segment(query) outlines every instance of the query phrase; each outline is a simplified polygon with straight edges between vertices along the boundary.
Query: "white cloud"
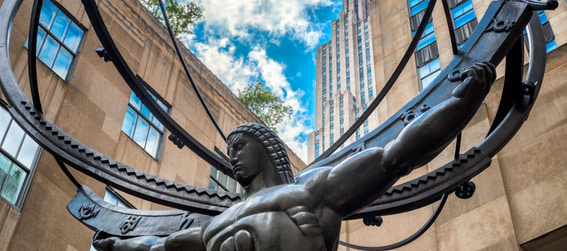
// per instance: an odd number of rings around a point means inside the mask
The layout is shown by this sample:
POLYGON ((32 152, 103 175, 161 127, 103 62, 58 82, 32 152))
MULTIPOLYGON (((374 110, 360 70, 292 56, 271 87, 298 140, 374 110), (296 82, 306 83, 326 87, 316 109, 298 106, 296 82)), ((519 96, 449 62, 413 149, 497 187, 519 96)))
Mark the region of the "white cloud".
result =
MULTIPOLYGON (((324 35, 322 29, 325 25, 311 21, 310 12, 313 8, 329 6, 340 7, 339 1, 333 0, 288 0, 284 1, 268 0, 194 0, 204 9, 203 32, 200 39, 196 39, 194 35, 187 35, 184 39, 185 43, 191 48, 204 64, 230 88, 236 93, 250 83, 259 80, 265 82, 266 86, 277 96, 281 97, 294 111, 291 120, 286 120, 278 126, 279 136, 302 160, 307 161, 307 134, 313 130, 306 123, 309 119, 306 104, 302 104, 301 99, 304 94, 301 90, 293 90, 284 73, 286 65, 273 59, 266 52, 266 46, 279 45, 279 41, 285 39, 300 42, 307 52, 314 49, 320 42, 324 35), (238 48, 238 54, 236 44, 246 44, 246 48, 238 48)), ((301 76, 299 72, 296 76, 301 76)))
POLYGON ((303 95, 303 91, 296 91, 292 89, 290 84, 285 77, 283 73, 285 66, 267 57, 266 51, 256 46, 249 54, 250 61, 253 61, 260 73, 261 78, 265 81, 266 85, 275 95, 280 97, 285 100, 285 104, 291 106, 294 112, 291 120, 285 120, 277 126, 279 135, 282 139, 299 157, 305 161, 307 160, 307 139, 305 136, 313 130, 304 123, 307 121, 307 111, 304 104, 300 100, 303 95))
POLYGON ((310 8, 337 5, 330 0, 249 0, 245 1, 239 0, 197 0, 198 5, 204 9, 204 21, 207 29, 222 29, 225 35, 235 38, 244 39, 249 41, 258 39, 251 35, 250 30, 255 30, 268 33, 272 37, 281 38, 279 37, 288 36, 305 44, 309 49, 313 49, 317 45, 324 34, 320 26, 310 21, 308 12, 310 8))

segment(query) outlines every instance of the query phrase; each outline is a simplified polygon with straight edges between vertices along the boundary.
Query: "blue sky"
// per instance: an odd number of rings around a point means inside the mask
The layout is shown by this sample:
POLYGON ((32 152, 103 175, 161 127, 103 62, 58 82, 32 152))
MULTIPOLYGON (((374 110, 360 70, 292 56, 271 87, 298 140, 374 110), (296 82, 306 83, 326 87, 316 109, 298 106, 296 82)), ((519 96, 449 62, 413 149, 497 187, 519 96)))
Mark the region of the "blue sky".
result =
POLYGON ((243 88, 249 83, 261 80, 275 94, 281 97, 295 110, 291 120, 286 120, 278 127, 279 135, 293 151, 305 161, 307 161, 307 136, 315 127, 315 48, 331 38, 331 22, 338 17, 342 7, 342 0, 287 0, 283 1, 269 0, 195 0, 196 3, 204 9, 204 19, 199 22, 194 29, 194 34, 187 35, 182 39, 204 64, 235 92, 243 88))

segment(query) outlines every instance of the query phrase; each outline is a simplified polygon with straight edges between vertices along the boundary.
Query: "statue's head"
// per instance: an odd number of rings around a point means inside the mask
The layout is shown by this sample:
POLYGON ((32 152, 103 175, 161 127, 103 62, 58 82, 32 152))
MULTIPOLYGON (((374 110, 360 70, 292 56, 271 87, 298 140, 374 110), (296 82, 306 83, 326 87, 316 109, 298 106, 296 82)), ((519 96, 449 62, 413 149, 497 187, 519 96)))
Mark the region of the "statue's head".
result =
MULTIPOLYGON (((238 165, 242 162, 255 162, 246 164, 250 165, 246 168, 253 169, 258 168, 262 169, 272 167, 279 184, 285 184, 292 183, 294 180, 287 152, 283 143, 276 133, 266 126, 253 123, 247 123, 235 127, 229 134, 227 138, 227 145, 229 157, 232 151, 238 151, 243 146, 242 141, 247 145, 245 156, 241 156, 235 164, 231 156, 231 162, 235 176, 239 180, 239 169, 238 165)), ((254 170, 245 170, 249 172, 254 172, 254 170)))

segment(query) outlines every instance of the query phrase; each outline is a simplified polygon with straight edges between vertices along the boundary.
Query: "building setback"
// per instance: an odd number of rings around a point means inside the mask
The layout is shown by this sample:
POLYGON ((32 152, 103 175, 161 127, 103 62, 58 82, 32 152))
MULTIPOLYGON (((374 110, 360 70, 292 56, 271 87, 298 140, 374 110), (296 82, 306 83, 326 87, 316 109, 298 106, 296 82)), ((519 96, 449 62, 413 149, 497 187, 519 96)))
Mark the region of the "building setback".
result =
MULTIPOLYGON (((122 79, 112 64, 99 57, 95 51, 101 46, 80 1, 45 0, 38 35, 38 70, 39 88, 44 114, 62 130, 84 144, 114 159, 148 173, 168 179, 200 187, 221 189, 217 181, 229 190, 239 190, 235 183, 186 148, 180 149, 166 138, 171 134, 151 115, 122 79)), ((93 232, 70 215, 65 206, 76 193, 76 188, 66 177, 50 154, 42 151, 12 120, 6 111, 5 98, 0 93, 0 250, 89 250, 93 232)), ((113 1, 103 0, 97 2, 108 29, 132 70, 147 84, 158 102, 178 123, 208 149, 224 154, 226 145, 201 106, 178 59, 164 26, 153 17, 138 0, 113 1)), ((185 47, 184 54, 194 78, 210 109, 225 133, 240 123, 261 121, 209 70, 185 47)), ((25 93, 29 94, 27 66, 28 28, 33 1, 25 0, 22 5, 12 28, 10 44, 11 64, 15 75, 25 93)), ((70 170, 79 182, 92 188, 99 196, 119 205, 145 210, 159 210, 165 207, 114 190, 75 170, 70 170)), ((295 173, 306 165, 288 148, 288 153, 295 173)))
MULTIPOLYGON (((309 135, 308 160, 312 161, 333 144, 339 137, 343 135, 359 116, 366 110, 367 106, 374 98, 376 89, 373 59, 372 31, 369 13, 369 0, 343 0, 343 8, 338 19, 332 21, 332 36, 331 40, 317 47, 316 76, 316 130, 309 135)), ((349 144, 366 134, 378 125, 378 120, 376 116, 371 116, 361 127, 345 144, 349 144)))

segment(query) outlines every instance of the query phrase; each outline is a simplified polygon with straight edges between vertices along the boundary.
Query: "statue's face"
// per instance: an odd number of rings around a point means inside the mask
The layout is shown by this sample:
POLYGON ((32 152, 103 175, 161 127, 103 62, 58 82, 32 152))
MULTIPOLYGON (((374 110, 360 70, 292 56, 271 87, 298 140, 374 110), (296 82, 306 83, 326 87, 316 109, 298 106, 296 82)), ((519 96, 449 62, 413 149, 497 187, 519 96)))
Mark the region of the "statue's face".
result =
POLYGON ((268 167, 269 158, 267 158, 267 154, 259 141, 253 137, 240 133, 233 136, 235 139, 230 140, 229 151, 228 153, 235 177, 240 182, 245 181, 249 181, 262 172, 264 167, 268 167))

